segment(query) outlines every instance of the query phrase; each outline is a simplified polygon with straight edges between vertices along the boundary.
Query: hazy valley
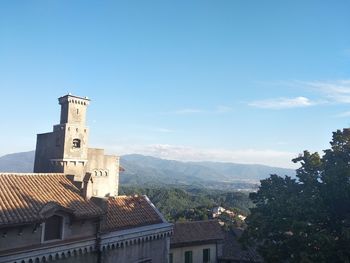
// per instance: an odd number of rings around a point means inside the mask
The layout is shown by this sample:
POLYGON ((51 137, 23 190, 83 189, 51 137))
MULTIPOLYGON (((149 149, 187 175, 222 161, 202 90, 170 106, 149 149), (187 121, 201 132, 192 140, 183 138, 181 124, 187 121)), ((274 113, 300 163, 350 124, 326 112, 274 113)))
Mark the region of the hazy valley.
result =
MULTIPOLYGON (((131 186, 144 186, 148 187, 157 186, 178 186, 204 188, 227 190, 241 190, 250 191, 256 189, 260 180, 269 177, 270 174, 286 175, 294 177, 296 172, 291 169, 280 168, 261 165, 211 162, 183 162, 158 158, 136 154, 127 155, 121 156, 121 166, 126 170, 120 174, 120 184, 131 186)), ((0 172, 32 172, 34 159, 34 151, 3 155, 0 159, 0 172)))

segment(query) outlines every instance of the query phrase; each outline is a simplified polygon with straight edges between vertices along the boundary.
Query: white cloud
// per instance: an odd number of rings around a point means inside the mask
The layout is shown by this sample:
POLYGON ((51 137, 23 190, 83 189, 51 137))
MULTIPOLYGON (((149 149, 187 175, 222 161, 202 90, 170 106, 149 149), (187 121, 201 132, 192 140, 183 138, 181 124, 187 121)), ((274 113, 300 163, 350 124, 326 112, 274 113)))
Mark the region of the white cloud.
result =
POLYGON ((324 97, 331 103, 350 103, 350 80, 338 80, 334 81, 322 81, 304 82, 300 82, 300 83, 305 85, 308 87, 315 89, 320 92, 321 92, 324 97))
POLYGON ((184 161, 206 161, 229 162, 235 163, 258 164, 262 164, 271 166, 291 168, 295 168, 298 166, 291 161, 298 154, 291 152, 280 151, 265 149, 267 150, 246 149, 236 150, 214 149, 206 149, 183 146, 163 144, 153 144, 151 145, 142 145, 144 146, 136 145, 129 145, 125 147, 120 146, 109 150, 121 155, 135 153, 152 156, 165 159, 184 161))
POLYGON ((315 94, 319 98, 316 100, 311 100, 305 96, 301 96, 293 98, 284 98, 286 97, 261 100, 259 100, 248 103, 248 105, 255 107, 269 109, 284 109, 302 107, 307 107, 316 105, 327 104, 350 104, 350 79, 343 79, 341 80, 317 81, 299 81, 297 80, 286 82, 263 83, 263 84, 287 86, 295 88, 300 89, 316 92, 315 94))
POLYGON ((248 105, 251 106, 259 108, 270 109, 287 109, 292 108, 307 107, 312 106, 317 104, 317 103, 305 97, 299 96, 301 97, 289 98, 281 98, 262 100, 254 101, 249 103, 248 105))

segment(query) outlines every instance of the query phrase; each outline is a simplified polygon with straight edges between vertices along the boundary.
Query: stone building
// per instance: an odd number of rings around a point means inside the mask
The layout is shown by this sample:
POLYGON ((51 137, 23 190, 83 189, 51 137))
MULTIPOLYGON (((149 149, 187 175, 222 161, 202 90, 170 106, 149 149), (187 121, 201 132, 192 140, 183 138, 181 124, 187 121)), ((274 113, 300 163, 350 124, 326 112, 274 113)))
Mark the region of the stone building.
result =
POLYGON ((53 132, 38 135, 34 169, 34 173, 27 174, 13 173, 0 173, 0 263, 67 262, 107 263, 118 262, 168 262, 170 239, 173 229, 146 196, 118 196, 119 160, 117 156, 105 155, 103 149, 88 148, 88 129, 86 125, 86 111, 90 101, 86 98, 69 95, 59 98, 61 113, 60 124, 54 126, 53 132))
POLYGON ((217 263, 219 259, 222 255, 224 235, 217 220, 208 220, 206 221, 201 221, 183 222, 175 223, 174 228, 174 234, 171 238, 169 261, 171 263, 217 263))
POLYGON ((87 180, 87 174, 91 183, 87 192, 88 196, 95 196, 99 197, 118 196, 119 168, 119 157, 110 155, 105 155, 103 149, 88 148, 88 142, 89 130, 86 124, 86 116, 87 110, 90 100, 86 97, 84 98, 71 95, 67 95, 58 99, 61 106, 61 111, 60 124, 54 125, 52 132, 37 135, 37 142, 34 167, 34 173, 47 172, 52 172, 63 173, 67 175, 71 175, 74 179, 75 184, 79 187, 84 187, 84 180, 87 180))

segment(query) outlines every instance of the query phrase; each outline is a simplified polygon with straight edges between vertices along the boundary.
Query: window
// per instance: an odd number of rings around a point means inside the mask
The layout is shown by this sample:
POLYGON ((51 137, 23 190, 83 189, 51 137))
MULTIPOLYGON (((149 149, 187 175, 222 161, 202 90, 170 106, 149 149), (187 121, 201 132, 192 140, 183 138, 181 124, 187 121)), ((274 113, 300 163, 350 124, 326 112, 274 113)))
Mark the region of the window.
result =
POLYGON ((62 239, 62 235, 63 219, 62 217, 57 215, 53 215, 45 221, 44 232, 44 241, 48 241, 53 240, 62 239))
POLYGON ((169 255, 169 263, 173 263, 173 255, 171 252, 169 255))
POLYGON ((210 249, 203 249, 203 263, 206 263, 210 262, 210 249))
POLYGON ((193 263, 192 255, 192 251, 186 251, 185 254, 185 263, 193 263))
POLYGON ((81 140, 79 139, 73 139, 73 148, 80 148, 81 144, 81 140))

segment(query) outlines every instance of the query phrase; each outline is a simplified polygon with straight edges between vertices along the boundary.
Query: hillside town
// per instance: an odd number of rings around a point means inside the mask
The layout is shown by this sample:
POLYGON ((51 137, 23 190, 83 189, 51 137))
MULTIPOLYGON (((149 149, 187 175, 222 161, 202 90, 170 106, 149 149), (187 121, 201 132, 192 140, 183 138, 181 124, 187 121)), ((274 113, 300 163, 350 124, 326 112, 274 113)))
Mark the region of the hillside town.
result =
POLYGON ((350 263, 350 0, 301 1, 189 0, 164 1, 2 0, 0 4, 0 120, 1 124, 0 149, 0 263, 322 263, 350 263))
POLYGON ((224 231, 221 227, 226 224, 233 225, 236 215, 244 221, 243 216, 221 207, 213 208, 212 220, 169 223, 146 195, 119 195, 119 173, 125 169, 120 166, 118 156, 106 155, 103 149, 89 148, 88 140, 89 130, 86 125, 87 109, 91 99, 68 94, 58 99, 61 108, 60 123, 53 126, 53 132, 38 134, 35 154, 34 173, 0 173, 0 227, 3 235, 0 241, 0 262, 12 263, 47 262, 53 261, 62 262, 168 262, 172 263, 209 262, 231 262, 227 252, 234 249, 242 250, 237 242, 231 247, 226 242, 224 231), (226 213, 231 219, 227 222, 216 219, 226 213))

